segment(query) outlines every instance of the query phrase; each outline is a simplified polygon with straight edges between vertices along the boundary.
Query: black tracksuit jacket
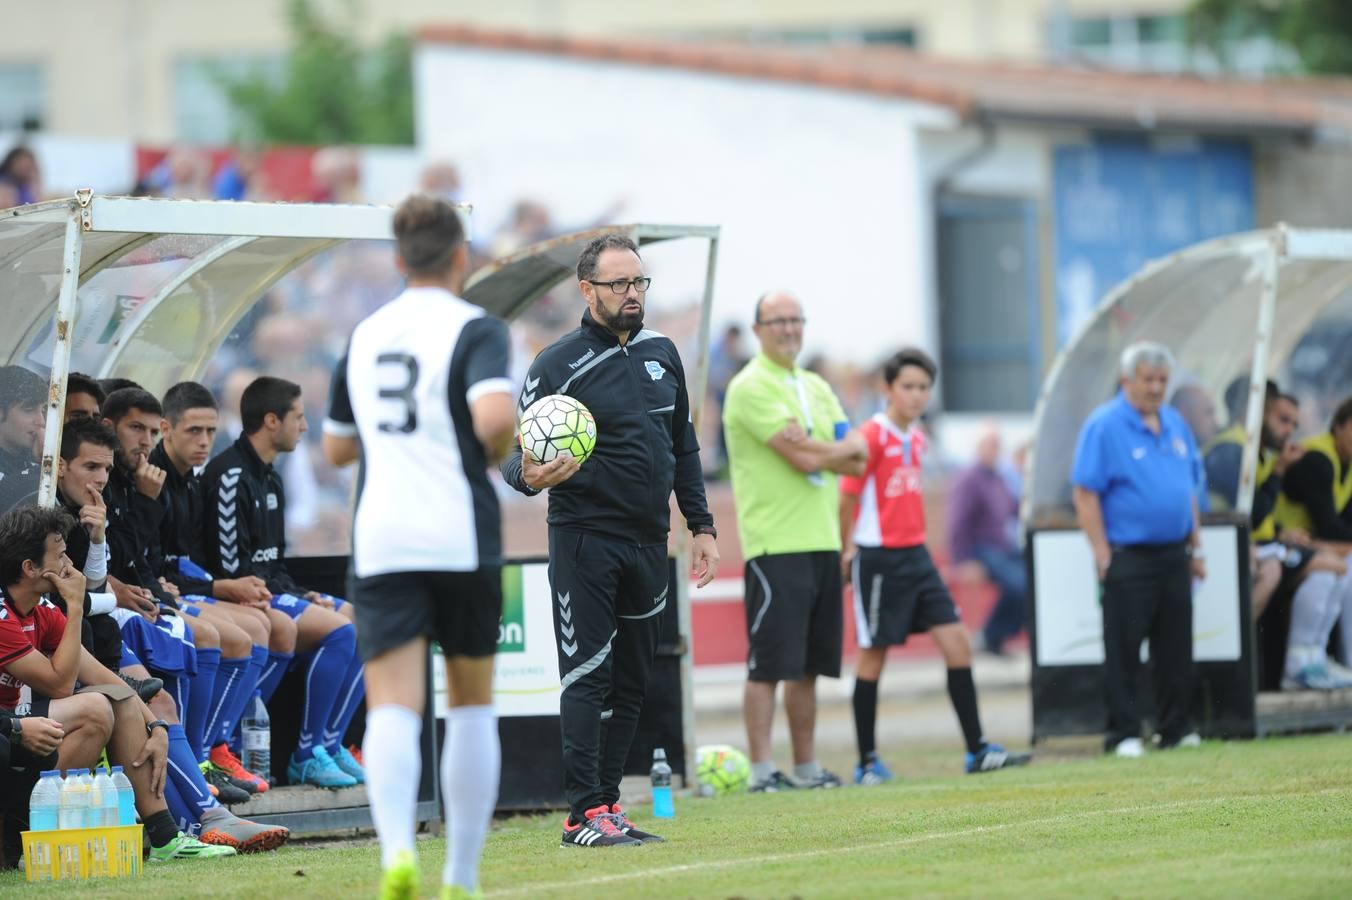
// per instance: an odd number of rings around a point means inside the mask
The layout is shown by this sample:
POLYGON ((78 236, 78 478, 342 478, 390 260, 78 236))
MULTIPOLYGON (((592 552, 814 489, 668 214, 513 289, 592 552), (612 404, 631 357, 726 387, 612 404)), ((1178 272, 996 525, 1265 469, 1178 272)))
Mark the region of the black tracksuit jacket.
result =
POLYGON ((286 569, 285 502, 282 479, 273 466, 262 461, 245 435, 241 435, 229 448, 210 461, 203 474, 204 531, 202 544, 206 561, 196 560, 218 578, 233 578, 254 575, 262 579, 273 593, 302 596, 309 591, 295 582, 286 569))
MULTIPOLYGON (((541 351, 530 367, 519 401, 519 412, 545 395, 560 393, 576 398, 590 410, 597 424, 596 449, 571 479, 549 490, 548 519, 550 526, 586 532, 634 545, 665 544, 670 527, 670 497, 673 491, 690 528, 713 525, 706 499, 697 438, 690 417, 685 373, 677 350, 670 338, 646 329, 631 334, 623 347, 615 334, 596 322, 588 311, 583 314, 581 325, 541 351)), ((534 494, 521 478, 521 451, 517 446, 500 466, 504 479, 521 493, 534 494)))

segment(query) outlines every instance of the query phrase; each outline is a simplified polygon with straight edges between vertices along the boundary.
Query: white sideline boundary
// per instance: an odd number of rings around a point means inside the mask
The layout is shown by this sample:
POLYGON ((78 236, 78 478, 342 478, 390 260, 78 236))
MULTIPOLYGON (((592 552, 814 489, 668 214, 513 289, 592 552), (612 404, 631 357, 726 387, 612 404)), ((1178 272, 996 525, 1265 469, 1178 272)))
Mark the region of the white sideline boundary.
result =
MULTIPOLYGON (((485 892, 485 896, 506 896, 561 891, 584 886, 679 874, 696 870, 735 868, 739 866, 805 859, 835 854, 850 853, 901 847, 935 841, 958 839, 1023 827, 1053 825, 1102 816, 1128 815, 1245 801, 1271 799, 1279 795, 1268 794, 1230 795, 1108 809, 1088 810, 1035 819, 1007 822, 947 832, 907 836, 891 840, 844 847, 834 847, 714 861, 706 861, 602 875, 592 875, 574 880, 532 884, 485 892)), ((1281 797, 1305 797, 1348 793, 1349 789, 1344 787, 1280 794, 1281 797)), ((625 848, 619 853, 636 852, 637 848, 625 848)))

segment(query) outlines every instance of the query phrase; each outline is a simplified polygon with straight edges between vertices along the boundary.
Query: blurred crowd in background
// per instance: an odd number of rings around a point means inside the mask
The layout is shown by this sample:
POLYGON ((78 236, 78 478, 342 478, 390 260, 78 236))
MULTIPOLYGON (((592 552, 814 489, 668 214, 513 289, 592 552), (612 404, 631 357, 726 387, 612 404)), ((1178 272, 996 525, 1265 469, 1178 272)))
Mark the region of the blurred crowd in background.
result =
MULTIPOLYGON (((355 323, 398 294, 402 285, 390 245, 354 241, 316 256, 273 286, 237 325, 201 379, 222 400, 223 423, 217 453, 239 436, 238 401, 243 388, 260 373, 291 379, 302 386, 311 428, 304 448, 285 461, 291 552, 307 555, 347 552, 351 471, 335 471, 321 459, 319 436, 331 372, 355 323)), ((363 203, 357 154, 344 147, 330 147, 288 158, 247 149, 224 151, 179 146, 148 162, 130 195, 182 199, 363 203)), ((722 396, 730 379, 758 349, 748 321, 715 324, 710 342, 710 368, 701 432, 706 473, 713 482, 727 477, 720 423, 722 396)), ((559 224, 544 203, 523 196, 499 216, 502 226, 477 236, 472 245, 472 270, 538 242, 579 229, 623 221, 623 202, 616 202, 595 221, 559 224)), ((577 324, 583 303, 567 281, 512 323, 517 381, 540 349, 577 324)), ((853 422, 861 422, 881 409, 877 368, 854 360, 834 360, 818 354, 802 362, 831 382, 853 422)), ((45 199, 39 159, 24 146, 12 149, 0 165, 0 209, 45 199)), ((646 325, 674 338, 692 369, 697 353, 699 308, 696 302, 650 302, 646 325)), ((453 161, 427 163, 409 190, 421 190, 455 201, 473 199, 453 161)), ((502 490, 504 503, 524 502, 516 492, 502 490)), ((748 314, 755 298, 747 298, 748 314)))

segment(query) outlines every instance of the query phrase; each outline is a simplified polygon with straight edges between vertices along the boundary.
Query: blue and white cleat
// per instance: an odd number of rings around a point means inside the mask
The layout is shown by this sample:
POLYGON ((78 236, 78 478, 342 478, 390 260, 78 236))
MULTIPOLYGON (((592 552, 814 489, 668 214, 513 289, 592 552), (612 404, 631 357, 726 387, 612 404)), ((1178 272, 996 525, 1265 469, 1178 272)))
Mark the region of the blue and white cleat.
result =
POLYGON ((307 784, 319 787, 335 789, 357 786, 357 780, 347 773, 343 771, 323 747, 316 746, 310 759, 298 760, 293 756, 288 764, 287 773, 291 784, 307 784))
POLYGON ((360 784, 365 783, 365 773, 363 767, 346 747, 340 746, 337 754, 331 754, 334 761, 341 770, 353 778, 360 784))
POLYGON ((892 781, 895 776, 875 754, 870 754, 866 763, 856 767, 854 773, 854 784, 862 786, 871 786, 883 784, 892 781))
POLYGON ((979 751, 975 753, 967 753, 965 759, 965 771, 969 774, 987 772, 1009 767, 1028 765, 1031 760, 1031 754, 1020 754, 1007 752, 1000 744, 988 743, 979 751))

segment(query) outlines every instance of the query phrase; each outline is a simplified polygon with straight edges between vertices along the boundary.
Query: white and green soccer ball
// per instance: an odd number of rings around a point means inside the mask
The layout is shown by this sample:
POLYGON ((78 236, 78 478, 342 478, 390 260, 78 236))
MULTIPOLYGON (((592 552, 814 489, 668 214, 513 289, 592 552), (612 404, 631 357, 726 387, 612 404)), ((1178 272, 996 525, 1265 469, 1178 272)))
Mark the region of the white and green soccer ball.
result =
POLYGON ((549 463, 561 453, 569 453, 580 462, 585 462, 594 450, 596 439, 596 426, 594 418, 585 405, 570 396, 559 394, 553 394, 539 398, 522 413, 519 419, 519 433, 522 450, 539 463, 549 463))
POLYGON ((742 751, 729 745, 708 745, 696 749, 696 778, 701 796, 720 796, 740 792, 746 789, 750 779, 751 771, 750 761, 742 751))

